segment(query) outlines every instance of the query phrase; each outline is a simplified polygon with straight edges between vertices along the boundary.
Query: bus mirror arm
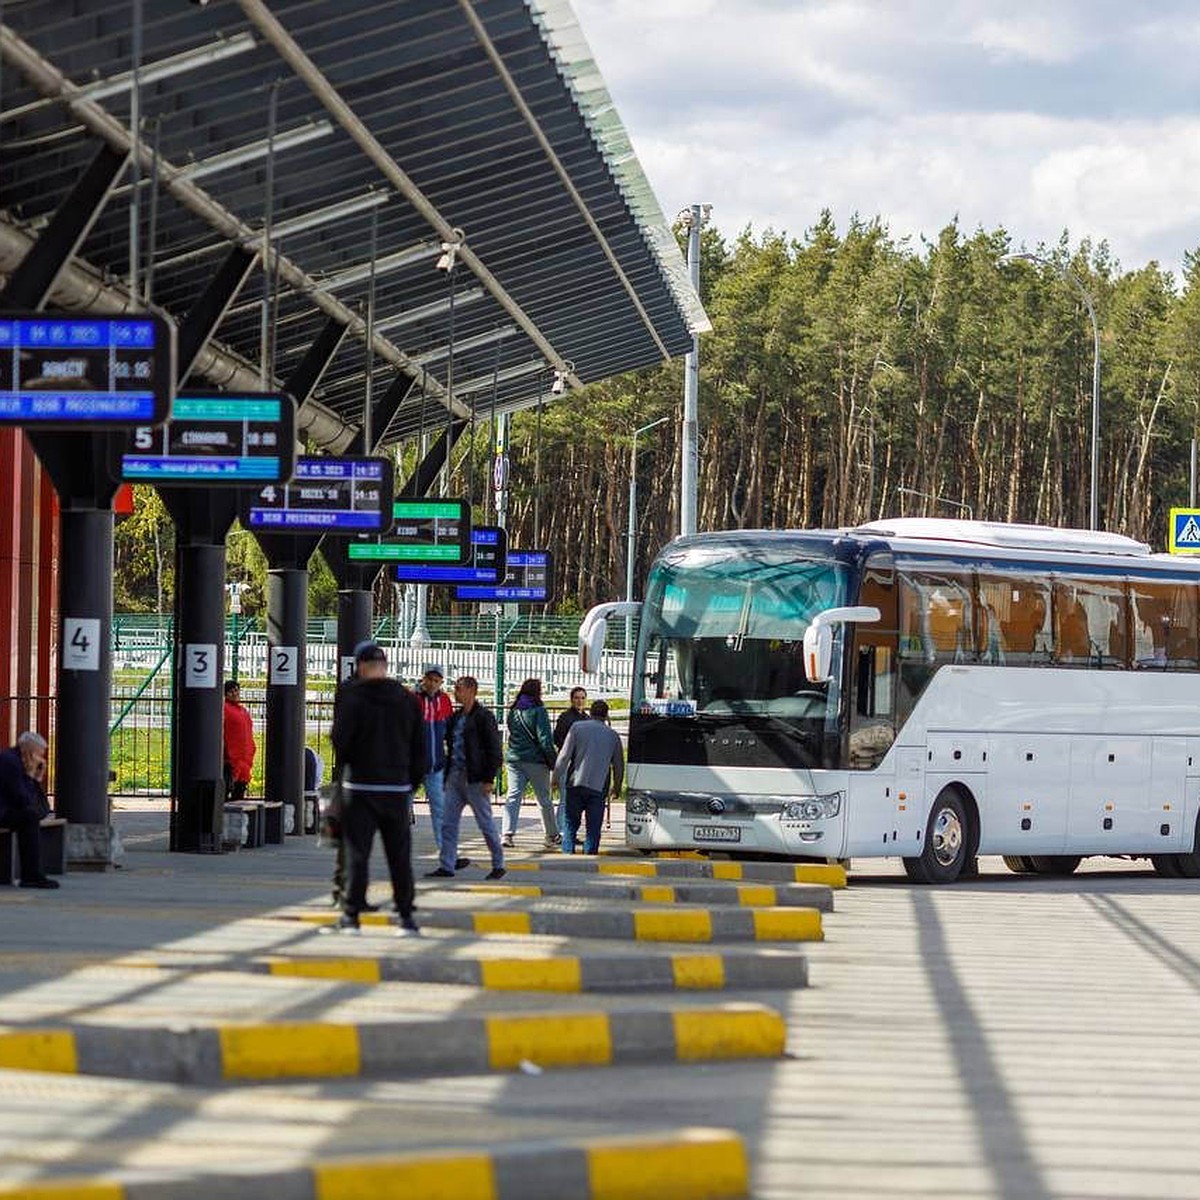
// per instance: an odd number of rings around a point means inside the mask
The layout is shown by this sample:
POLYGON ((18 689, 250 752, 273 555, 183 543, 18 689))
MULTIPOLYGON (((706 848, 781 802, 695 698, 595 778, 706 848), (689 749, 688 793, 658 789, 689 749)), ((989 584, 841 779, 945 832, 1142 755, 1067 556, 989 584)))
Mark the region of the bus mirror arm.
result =
POLYGON ((582 672, 592 674, 598 670, 604 649, 609 619, 616 616, 636 615, 642 607, 641 601, 615 601, 595 605, 586 614, 580 626, 578 637, 579 647, 579 665, 582 672))
POLYGON ((812 683, 823 683, 829 681, 832 665, 832 626, 836 624, 878 622, 881 618, 881 611, 873 606, 852 606, 826 610, 816 615, 804 634, 804 661, 806 677, 812 683))

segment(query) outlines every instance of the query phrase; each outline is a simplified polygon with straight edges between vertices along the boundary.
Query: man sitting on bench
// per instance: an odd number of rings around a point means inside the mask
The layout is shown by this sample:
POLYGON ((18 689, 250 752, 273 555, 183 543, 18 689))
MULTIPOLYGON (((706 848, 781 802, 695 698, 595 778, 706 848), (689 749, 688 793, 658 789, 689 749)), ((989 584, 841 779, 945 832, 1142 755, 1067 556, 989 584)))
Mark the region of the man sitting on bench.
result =
POLYGON ((20 887, 57 889, 60 884, 42 873, 40 857, 40 822, 49 812, 42 783, 46 775, 48 744, 40 734, 28 730, 19 735, 16 746, 0 752, 0 826, 11 830, 16 834, 20 861, 20 887))

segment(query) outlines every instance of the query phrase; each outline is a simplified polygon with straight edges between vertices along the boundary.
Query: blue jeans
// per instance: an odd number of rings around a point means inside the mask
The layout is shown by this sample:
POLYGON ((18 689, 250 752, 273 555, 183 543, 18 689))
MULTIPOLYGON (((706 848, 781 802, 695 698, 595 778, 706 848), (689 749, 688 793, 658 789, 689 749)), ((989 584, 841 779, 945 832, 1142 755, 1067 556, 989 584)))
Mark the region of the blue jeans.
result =
POLYGON ((568 786, 566 790, 565 813, 565 825, 562 848, 564 853, 573 854, 582 818, 586 823, 583 853, 592 855, 598 854, 605 808, 605 793, 591 788, 568 786))
POLYGON ((494 869, 503 867, 503 849, 493 818, 490 797, 484 793, 482 783, 469 783, 465 771, 451 769, 445 775, 443 815, 440 843, 440 867, 453 873, 458 855, 458 844, 461 816, 464 809, 470 807, 491 855, 491 864, 494 869))
POLYGON ((503 831, 505 835, 515 834, 518 825, 521 803, 527 786, 532 787, 540 809, 545 836, 550 840, 559 830, 550 792, 551 767, 539 761, 506 762, 508 773, 508 789, 504 808, 503 831))
POLYGON ((440 848, 444 806, 444 785, 445 775, 441 769, 431 769, 424 779, 424 789, 429 808, 435 842, 440 848))

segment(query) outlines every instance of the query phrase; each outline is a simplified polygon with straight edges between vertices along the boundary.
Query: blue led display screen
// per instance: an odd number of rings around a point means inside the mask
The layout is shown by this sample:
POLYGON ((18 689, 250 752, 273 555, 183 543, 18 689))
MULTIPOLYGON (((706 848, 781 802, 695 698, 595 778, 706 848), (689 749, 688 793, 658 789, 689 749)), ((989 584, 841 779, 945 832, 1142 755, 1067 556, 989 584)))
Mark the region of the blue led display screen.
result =
POLYGON ((122 456, 120 474, 124 481, 174 485, 245 485, 249 483, 286 482, 294 469, 294 400, 278 393, 210 393, 188 392, 177 395, 170 420, 160 428, 141 426, 136 428, 122 456))
POLYGON ((387 459, 366 457, 302 457, 297 460, 292 482, 282 486, 268 486, 256 492, 244 518, 244 524, 252 530, 269 532, 346 534, 387 532, 392 523, 393 485, 393 466, 387 459))
POLYGON ((116 318, 76 317, 30 314, 0 318, 0 423, 34 428, 87 428, 160 424, 170 415, 174 384, 174 337, 172 327, 161 318, 147 314, 116 318))
POLYGON ((472 560, 467 564, 451 566, 422 563, 402 563, 395 567, 395 581, 433 584, 457 584, 496 585, 505 582, 507 567, 507 531, 499 527, 473 526, 471 533, 472 560))
POLYGON ((501 586, 463 585, 456 587, 455 600, 466 601, 510 603, 543 603, 549 600, 552 587, 552 555, 547 549, 526 551, 511 551, 507 558, 507 581, 501 586))

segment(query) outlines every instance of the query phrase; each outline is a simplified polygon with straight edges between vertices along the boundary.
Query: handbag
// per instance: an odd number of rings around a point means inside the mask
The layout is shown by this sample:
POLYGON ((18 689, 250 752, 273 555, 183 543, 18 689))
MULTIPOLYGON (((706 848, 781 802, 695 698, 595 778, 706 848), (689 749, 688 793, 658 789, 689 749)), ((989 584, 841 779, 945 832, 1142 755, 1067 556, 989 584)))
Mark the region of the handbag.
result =
POLYGON ((342 838, 342 822, 346 797, 340 774, 328 784, 319 788, 320 804, 320 818, 318 824, 318 844, 335 843, 342 838))

